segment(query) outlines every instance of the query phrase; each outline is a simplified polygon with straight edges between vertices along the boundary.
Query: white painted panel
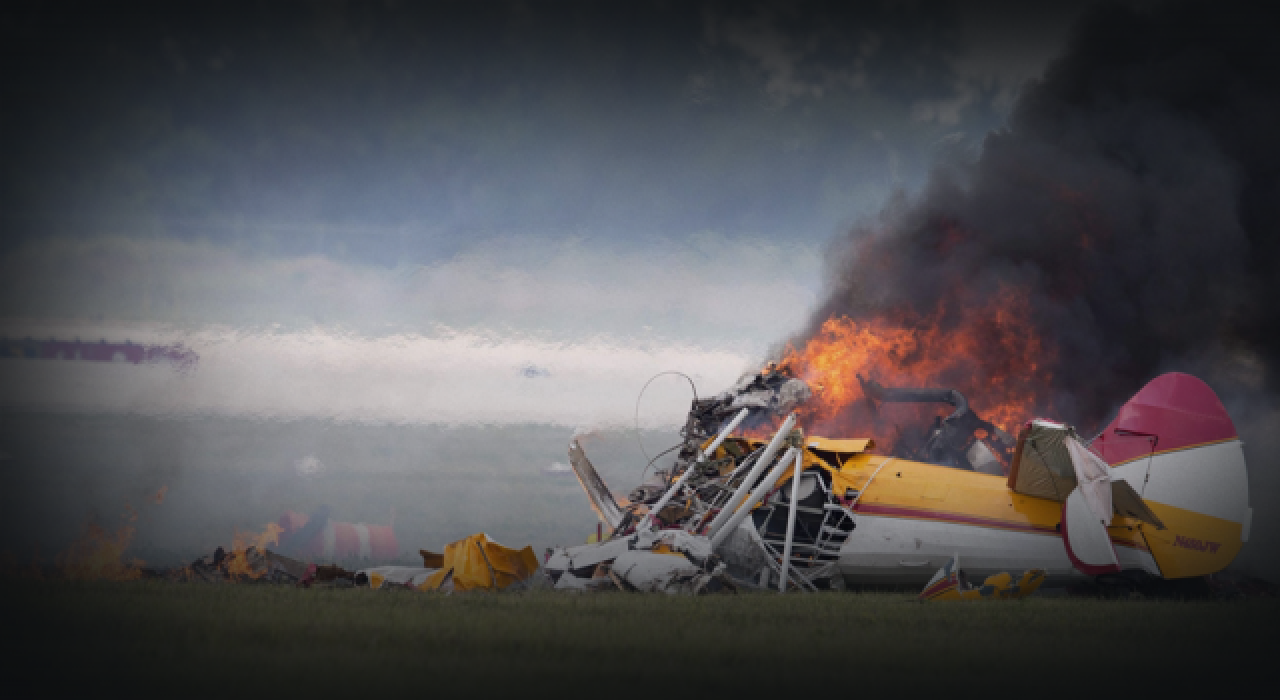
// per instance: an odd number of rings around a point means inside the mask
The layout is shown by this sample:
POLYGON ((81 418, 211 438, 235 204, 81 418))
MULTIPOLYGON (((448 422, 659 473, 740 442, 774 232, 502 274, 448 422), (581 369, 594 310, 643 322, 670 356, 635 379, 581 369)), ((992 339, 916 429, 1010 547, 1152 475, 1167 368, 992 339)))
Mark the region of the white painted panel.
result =
POLYGON ((1111 469, 1111 476, 1113 480, 1125 480, 1141 496, 1143 492, 1150 458, 1144 457, 1111 469))
MULTIPOLYGON (((1029 568, 1046 569, 1051 586, 1086 578, 1072 566, 1060 537, 1052 534, 1038 534, 927 520, 859 515, 854 530, 842 548, 839 563, 846 580, 852 583, 923 584, 956 553, 960 555, 964 569, 972 581, 978 582, 994 573, 1007 572, 1016 577, 1029 568)), ((1122 570, 1145 570, 1154 575, 1161 575, 1150 553, 1117 545, 1116 551, 1122 570)))
POLYGON ((978 580, 1006 570, 1015 576, 1030 568, 1046 569, 1051 579, 1074 579, 1080 577, 1069 561, 1060 537, 933 521, 875 516, 858 516, 854 531, 841 549, 840 566, 848 581, 859 583, 923 584, 955 554, 959 554, 970 577, 978 580))
POLYGON ((1241 444, 1237 439, 1229 442, 1156 455, 1152 460, 1150 475, 1146 488, 1142 494, 1145 499, 1235 522, 1242 523, 1248 508, 1248 484, 1241 444))
MULTIPOLYGON (((1105 523, 1095 511, 1081 488, 1076 487, 1067 498, 1064 509, 1065 519, 1063 526, 1066 536, 1070 542, 1071 552, 1084 568, 1095 567, 1103 568, 1119 566, 1118 558, 1112 545, 1105 523)), ((1108 521, 1111 514, 1106 513, 1108 521)))

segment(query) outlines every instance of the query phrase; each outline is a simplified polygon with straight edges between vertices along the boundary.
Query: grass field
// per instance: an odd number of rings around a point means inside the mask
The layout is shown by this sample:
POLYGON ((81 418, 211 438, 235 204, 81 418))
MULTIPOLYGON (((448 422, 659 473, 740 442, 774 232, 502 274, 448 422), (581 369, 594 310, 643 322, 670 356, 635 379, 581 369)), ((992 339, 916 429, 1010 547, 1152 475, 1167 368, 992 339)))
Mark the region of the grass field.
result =
POLYGON ((304 590, 287 587, 149 583, 20 583, 5 587, 5 661, 9 678, 38 682, 42 688, 123 686, 180 695, 278 695, 483 689, 486 695, 659 696, 784 688, 796 693, 849 694, 868 687, 904 693, 928 690, 1002 689, 1053 695, 1077 687, 1081 674, 1101 671, 1109 678, 1106 693, 1127 686, 1205 684, 1227 690, 1247 680, 1272 676, 1278 650, 1279 601, 1199 602, 1041 598, 997 603, 921 604, 903 594, 744 595, 691 598, 613 594, 582 596, 548 593, 444 595, 364 590, 304 590))

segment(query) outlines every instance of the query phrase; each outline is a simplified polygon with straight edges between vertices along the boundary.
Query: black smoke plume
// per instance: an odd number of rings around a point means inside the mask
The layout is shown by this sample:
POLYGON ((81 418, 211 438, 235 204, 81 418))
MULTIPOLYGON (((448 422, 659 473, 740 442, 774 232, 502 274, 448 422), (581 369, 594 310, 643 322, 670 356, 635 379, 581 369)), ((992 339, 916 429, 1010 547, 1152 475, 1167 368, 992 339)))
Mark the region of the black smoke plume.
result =
POLYGON ((1280 58, 1269 22, 1242 9, 1184 2, 1143 11, 1117 5, 1098 6, 1079 19, 1064 54, 1020 94, 1006 129, 989 134, 975 160, 939 165, 918 200, 899 199, 887 206, 880 222, 855 229, 837 248, 842 251, 828 296, 814 314, 808 333, 794 342, 801 347, 829 317, 864 319, 906 308, 926 317, 942 297, 963 288, 968 301, 1012 287, 1030 303, 1030 319, 1053 353, 1051 405, 1041 408, 1086 430, 1100 425, 1118 405, 1159 372, 1179 369, 1199 374, 1222 392, 1272 393, 1278 386, 1280 295, 1276 285, 1280 210, 1280 58))

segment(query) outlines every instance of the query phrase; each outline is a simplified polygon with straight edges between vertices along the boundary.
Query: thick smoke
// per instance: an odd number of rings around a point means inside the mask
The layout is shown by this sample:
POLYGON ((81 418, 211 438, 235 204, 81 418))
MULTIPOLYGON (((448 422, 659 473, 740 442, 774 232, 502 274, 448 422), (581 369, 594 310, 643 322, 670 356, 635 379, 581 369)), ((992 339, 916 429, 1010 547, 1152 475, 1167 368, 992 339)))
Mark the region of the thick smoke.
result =
POLYGON ((937 308, 956 309, 941 316, 945 324, 966 305, 984 303, 1013 288, 1029 305, 1029 318, 1048 348, 1049 372, 1036 373, 1054 389, 1044 410, 1087 429, 1099 426, 1117 406, 1159 372, 1178 369, 1200 374, 1222 394, 1271 394, 1278 386, 1280 299, 1275 285, 1280 213, 1280 61, 1269 22, 1217 5, 1195 3, 1164 6, 1146 12, 1115 5, 1097 7, 1079 20, 1063 56, 1021 94, 1006 129, 989 135, 975 161, 938 166, 919 200, 893 202, 877 225, 858 228, 844 241, 828 299, 815 311, 808 338, 829 318, 869 319, 891 314, 937 319, 937 308))

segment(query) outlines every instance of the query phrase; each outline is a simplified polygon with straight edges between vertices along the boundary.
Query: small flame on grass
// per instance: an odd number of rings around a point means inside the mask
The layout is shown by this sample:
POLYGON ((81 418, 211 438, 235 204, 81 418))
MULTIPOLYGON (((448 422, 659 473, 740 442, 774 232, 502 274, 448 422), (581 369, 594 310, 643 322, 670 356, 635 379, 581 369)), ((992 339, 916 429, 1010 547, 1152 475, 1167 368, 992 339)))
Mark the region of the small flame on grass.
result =
POLYGON ((113 534, 97 524, 89 524, 84 535, 56 558, 56 566, 61 577, 72 580, 101 580, 122 581, 135 580, 141 577, 141 568, 146 563, 137 557, 125 561, 124 554, 136 532, 134 527, 127 525, 122 526, 113 534))
POLYGON ((284 530, 275 523, 268 523, 264 531, 260 533, 243 533, 237 530, 234 534, 232 550, 228 555, 226 569, 232 578, 241 577, 256 579, 264 575, 266 571, 255 569, 249 561, 247 554, 250 547, 254 548, 260 553, 264 551, 268 545, 279 545, 279 536, 284 530))

